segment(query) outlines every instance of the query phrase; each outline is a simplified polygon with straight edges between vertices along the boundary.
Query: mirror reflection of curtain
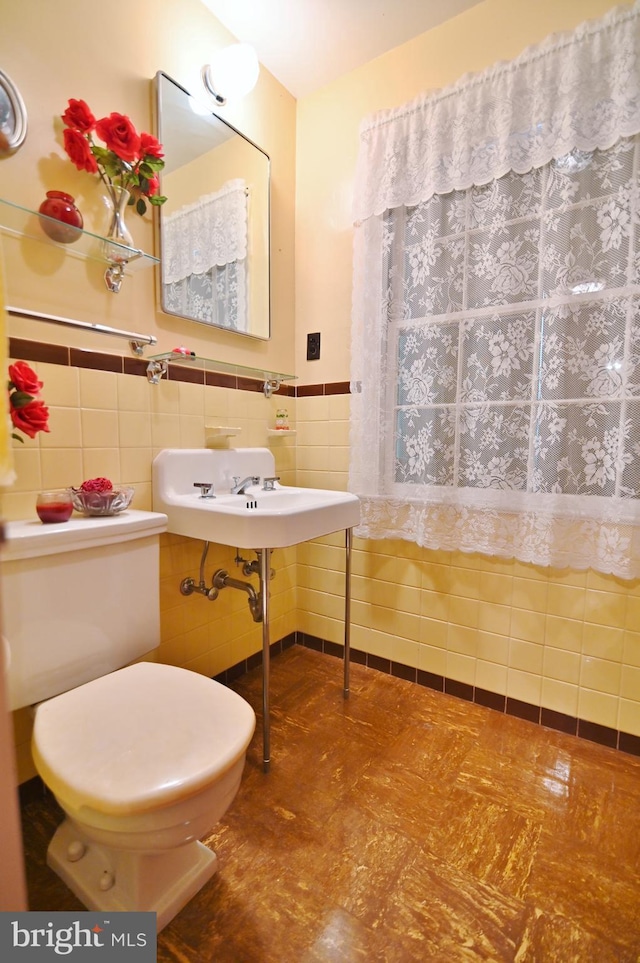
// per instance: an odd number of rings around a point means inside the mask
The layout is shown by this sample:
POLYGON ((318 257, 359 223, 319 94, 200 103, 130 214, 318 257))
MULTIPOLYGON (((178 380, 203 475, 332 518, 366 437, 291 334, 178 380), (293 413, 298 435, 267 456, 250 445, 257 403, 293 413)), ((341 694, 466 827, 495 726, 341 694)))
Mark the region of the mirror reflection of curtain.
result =
POLYGON ((164 297, 167 310, 195 318, 203 322, 244 332, 248 331, 247 261, 248 190, 242 178, 228 181, 218 192, 199 198, 197 202, 166 216, 163 221, 163 245, 164 297))

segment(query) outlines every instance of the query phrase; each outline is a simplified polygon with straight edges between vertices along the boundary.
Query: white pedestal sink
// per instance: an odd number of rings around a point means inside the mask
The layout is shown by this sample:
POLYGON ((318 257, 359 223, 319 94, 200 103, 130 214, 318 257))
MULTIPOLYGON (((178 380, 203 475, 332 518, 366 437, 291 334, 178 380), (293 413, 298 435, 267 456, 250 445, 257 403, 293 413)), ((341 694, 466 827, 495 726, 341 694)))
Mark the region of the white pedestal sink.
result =
POLYGON ((206 541, 197 590, 214 600, 217 594, 204 586, 203 569, 209 542, 258 551, 260 559, 260 596, 263 631, 263 763, 266 772, 270 762, 269 683, 269 580, 271 550, 292 545, 344 529, 346 534, 344 682, 344 697, 349 693, 350 579, 351 531, 360 519, 360 503, 356 495, 328 490, 281 486, 275 476, 275 460, 270 450, 262 448, 236 449, 164 449, 153 461, 153 510, 167 515, 169 532, 206 541), (241 495, 231 492, 244 480, 241 495))
POLYGON ((271 490, 265 490, 264 478, 274 479, 276 462, 268 448, 218 450, 196 449, 168 449, 159 453, 153 464, 153 507, 168 516, 168 531, 221 544, 247 549, 280 548, 351 527, 359 523, 360 500, 350 493, 282 486, 276 481, 267 483, 271 490), (243 494, 230 494, 234 477, 241 480, 249 476, 259 477, 259 483, 245 486, 243 494), (201 485, 211 483, 213 496, 203 497, 201 485))

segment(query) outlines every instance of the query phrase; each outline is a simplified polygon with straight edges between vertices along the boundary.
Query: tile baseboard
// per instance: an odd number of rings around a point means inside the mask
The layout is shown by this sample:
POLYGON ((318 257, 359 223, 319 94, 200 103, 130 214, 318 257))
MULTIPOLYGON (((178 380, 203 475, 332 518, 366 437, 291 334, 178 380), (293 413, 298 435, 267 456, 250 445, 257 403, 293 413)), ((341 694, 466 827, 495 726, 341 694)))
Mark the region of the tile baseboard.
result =
MULTIPOLYGON (((351 662, 375 669, 427 688, 469 701, 501 713, 528 719, 540 725, 600 744, 636 756, 640 756, 640 737, 579 719, 551 710, 537 707, 476 687, 450 680, 438 675, 380 658, 357 649, 351 648, 351 662)), ((310 648, 323 654, 342 659, 344 646, 302 632, 296 631, 270 644, 271 658, 297 644, 310 648)), ((215 680, 228 685, 262 664, 262 650, 215 676, 215 680)), ((34 776, 18 786, 21 806, 42 797, 50 792, 39 776, 34 776)))
MULTIPOLYGON (((487 690, 375 656, 352 648, 351 661, 461 699, 559 731, 572 735, 636 756, 640 756, 640 736, 637 736, 498 694, 487 690)), ((300 632, 295 632, 295 642, 326 654, 342 658, 343 646, 300 632)))

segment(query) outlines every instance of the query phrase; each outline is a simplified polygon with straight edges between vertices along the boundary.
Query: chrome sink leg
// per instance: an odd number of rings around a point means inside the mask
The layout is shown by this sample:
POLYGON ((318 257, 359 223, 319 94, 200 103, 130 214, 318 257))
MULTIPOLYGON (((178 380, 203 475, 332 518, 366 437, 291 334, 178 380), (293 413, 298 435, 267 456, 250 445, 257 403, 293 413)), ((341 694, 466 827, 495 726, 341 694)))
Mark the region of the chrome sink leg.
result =
POLYGON ((270 584, 270 549, 265 548, 260 551, 260 590, 262 605, 263 674, 263 766, 264 772, 268 772, 270 767, 270 709, 269 698, 270 676, 270 642, 269 619, 270 584))
POLYGON ((352 538, 352 529, 348 527, 345 531, 345 614, 344 637, 344 680, 343 695, 346 700, 349 696, 349 689, 350 683, 349 679, 350 661, 350 621, 351 593, 351 560, 352 538))

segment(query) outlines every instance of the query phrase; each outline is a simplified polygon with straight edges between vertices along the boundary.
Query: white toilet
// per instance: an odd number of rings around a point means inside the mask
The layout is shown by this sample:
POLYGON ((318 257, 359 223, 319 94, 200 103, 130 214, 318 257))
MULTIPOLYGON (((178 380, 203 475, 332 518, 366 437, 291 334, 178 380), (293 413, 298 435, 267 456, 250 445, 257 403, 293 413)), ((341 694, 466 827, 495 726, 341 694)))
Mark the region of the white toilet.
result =
POLYGON ((167 924, 216 871, 216 855, 198 840, 223 816, 239 788, 247 749, 255 728, 255 714, 247 702, 231 690, 195 672, 152 662, 130 663, 156 647, 159 641, 159 534, 166 529, 166 515, 129 510, 115 517, 73 518, 67 523, 44 525, 39 520, 7 523, 2 555, 2 610, 10 708, 36 704, 32 748, 36 769, 67 815, 49 845, 47 861, 88 909, 156 911, 158 931, 167 924))

